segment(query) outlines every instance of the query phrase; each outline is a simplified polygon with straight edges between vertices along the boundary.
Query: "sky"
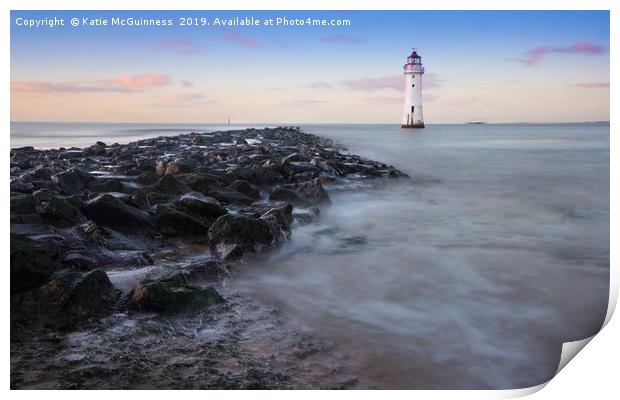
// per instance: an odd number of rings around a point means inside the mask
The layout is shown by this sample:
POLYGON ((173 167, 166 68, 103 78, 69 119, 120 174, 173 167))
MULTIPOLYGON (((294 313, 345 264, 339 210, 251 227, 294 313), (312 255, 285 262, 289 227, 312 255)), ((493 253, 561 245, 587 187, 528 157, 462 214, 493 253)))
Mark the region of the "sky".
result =
POLYGON ((479 120, 490 122, 572 122, 609 120, 609 11, 112 11, 11 11, 11 120, 18 121, 99 122, 174 122, 241 123, 400 123, 404 92, 403 63, 414 46, 422 57, 426 72, 422 80, 425 123, 458 123, 479 120), (276 18, 301 19, 350 20, 349 26, 275 26, 276 18), (113 18, 157 19, 172 20, 173 26, 111 26, 113 18), (225 20, 237 17, 259 19, 261 26, 215 26, 215 19, 225 20), (54 18, 64 19, 65 26, 23 26, 24 21, 54 18), (81 26, 83 17, 108 20, 109 26, 81 26), (197 18, 198 26, 180 26, 180 18, 197 18), (80 26, 71 26, 70 18, 79 18, 80 26), (261 24, 272 17, 274 26, 261 24))

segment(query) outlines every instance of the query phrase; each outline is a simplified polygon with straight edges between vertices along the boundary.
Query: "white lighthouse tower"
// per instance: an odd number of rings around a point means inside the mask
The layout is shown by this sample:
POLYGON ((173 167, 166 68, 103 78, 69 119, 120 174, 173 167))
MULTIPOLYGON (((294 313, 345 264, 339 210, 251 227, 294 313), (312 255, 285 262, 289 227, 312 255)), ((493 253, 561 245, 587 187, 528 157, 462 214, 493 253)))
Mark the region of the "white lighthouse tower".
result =
POLYGON ((422 76, 424 73, 424 68, 422 65, 421 58, 414 48, 412 52, 407 58, 407 62, 404 66, 405 84, 405 95, 403 116, 401 128, 424 128, 422 101, 422 76))

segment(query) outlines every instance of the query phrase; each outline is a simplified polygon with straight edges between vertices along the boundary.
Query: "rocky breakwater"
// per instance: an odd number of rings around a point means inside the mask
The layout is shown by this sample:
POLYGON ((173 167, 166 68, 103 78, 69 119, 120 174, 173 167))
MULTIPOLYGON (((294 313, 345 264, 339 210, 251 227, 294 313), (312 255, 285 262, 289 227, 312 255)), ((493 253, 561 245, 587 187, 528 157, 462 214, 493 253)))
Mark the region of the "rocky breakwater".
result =
POLYGON ((14 326, 71 329, 114 311, 173 313, 218 305, 226 301, 217 291, 218 283, 236 261, 253 252, 264 250, 285 240, 296 223, 306 223, 319 216, 319 207, 331 201, 323 185, 349 180, 407 177, 393 167, 347 153, 329 140, 305 133, 296 128, 278 128, 183 134, 177 136, 146 139, 123 145, 98 143, 86 148, 39 150, 29 147, 11 149, 11 190, 11 319, 14 326), (174 270, 139 278, 127 288, 116 288, 108 277, 115 271, 130 271, 150 266, 156 271, 159 253, 189 242, 201 244, 200 257, 189 262, 179 261, 174 270), (195 281, 208 284, 195 285, 195 281))

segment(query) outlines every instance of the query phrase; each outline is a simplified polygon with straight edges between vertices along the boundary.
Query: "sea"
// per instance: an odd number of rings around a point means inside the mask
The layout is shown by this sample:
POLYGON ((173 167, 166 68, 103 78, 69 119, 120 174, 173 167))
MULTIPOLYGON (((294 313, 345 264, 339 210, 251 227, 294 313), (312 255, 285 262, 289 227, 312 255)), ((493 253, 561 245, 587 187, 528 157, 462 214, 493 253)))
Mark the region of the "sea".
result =
MULTIPOLYGON (((367 185, 363 182, 349 190, 330 190, 332 205, 322 208, 319 222, 297 227, 288 242, 245 263, 229 284, 261 303, 276 306, 298 326, 314 333, 349 356, 348 362, 365 387, 445 389, 523 388, 547 382, 557 370, 563 343, 586 338, 599 332, 607 311, 610 267, 610 126, 604 122, 575 124, 428 124, 425 129, 405 130, 396 125, 299 124, 303 131, 330 138, 346 147, 349 152, 390 164, 411 176, 412 180, 394 180, 381 185, 367 185)), ((253 127, 279 126, 275 124, 220 125, 214 124, 87 124, 11 123, 11 147, 85 147, 97 141, 125 143, 146 137, 253 127)))

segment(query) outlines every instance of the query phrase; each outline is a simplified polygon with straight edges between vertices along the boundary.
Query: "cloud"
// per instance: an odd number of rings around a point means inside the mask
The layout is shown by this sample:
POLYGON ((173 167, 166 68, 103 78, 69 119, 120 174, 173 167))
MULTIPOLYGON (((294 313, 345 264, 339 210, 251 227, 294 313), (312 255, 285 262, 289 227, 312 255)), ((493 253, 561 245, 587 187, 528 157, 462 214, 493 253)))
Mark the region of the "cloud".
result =
POLYGON ((324 81, 319 81, 317 82, 313 82, 306 85, 306 87, 311 88, 330 88, 334 87, 329 83, 324 81))
POLYGON ((578 83, 573 85, 573 86, 581 88, 609 88, 611 83, 607 82, 585 82, 583 83, 578 83))
POLYGON ((255 40, 249 37, 241 35, 235 32, 230 30, 225 30, 218 38, 221 40, 236 42, 244 47, 249 48, 257 48, 261 45, 255 40))
POLYGON ((297 100, 294 100, 280 104, 279 106, 284 107, 293 107, 308 106, 321 104, 325 104, 327 103, 326 101, 309 99, 301 99, 297 100))
POLYGON ((476 103, 481 101, 481 99, 476 97, 470 96, 453 96, 449 97, 443 98, 442 103, 445 104, 453 106, 466 106, 471 104, 476 103))
POLYGON ((158 87, 168 85, 170 82, 170 78, 168 75, 156 74, 142 74, 140 75, 125 75, 109 80, 100 81, 101 84, 105 86, 116 87, 126 89, 129 91, 141 91, 148 88, 158 87))
POLYGON ((74 81, 60 81, 56 82, 48 81, 15 81, 11 82, 11 92, 16 93, 77 93, 100 92, 137 92, 152 88, 164 86, 170 84, 170 76, 161 74, 143 74, 139 75, 126 75, 110 79, 104 80, 74 81))
POLYGON ((519 59, 511 59, 512 61, 516 61, 528 66, 532 66, 537 64, 550 54, 558 53, 559 54, 570 54, 593 55, 600 55, 606 53, 606 51, 604 47, 588 42, 578 42, 566 47, 544 45, 533 48, 527 51, 524 57, 519 59))
POLYGON ((404 80, 403 75, 397 74, 399 75, 392 75, 374 78, 365 77, 363 78, 352 80, 344 80, 339 83, 350 89, 355 90, 371 91, 388 88, 398 90, 402 90, 404 86, 404 80))
POLYGON ((366 39, 359 37, 352 36, 344 34, 338 34, 340 35, 335 35, 324 37, 320 39, 322 42, 333 43, 341 43, 358 44, 366 42, 366 39))
POLYGON ((181 80, 180 82, 181 86, 188 88, 194 86, 193 82, 186 80, 181 80))
POLYGON ((146 106, 161 107, 181 107, 196 106, 212 104, 217 102, 208 98, 204 95, 199 93, 186 93, 184 94, 173 94, 157 97, 153 102, 146 104, 146 106))
POLYGON ((193 41, 184 39, 165 39, 158 42, 158 47, 165 49, 178 53, 183 54, 192 54, 198 52, 193 41))
POLYGON ((363 99, 363 105, 374 106, 391 105, 398 104, 402 104, 405 99, 401 96, 392 96, 394 97, 386 96, 379 96, 375 97, 369 97, 363 99))
MULTIPOLYGON (((353 80, 344 80, 339 83, 352 90, 372 91, 384 89, 392 89, 400 91, 404 90, 404 78, 402 74, 396 74, 387 76, 372 78, 366 77, 353 80)), ((431 74, 425 74, 423 80, 423 88, 430 88, 440 86, 440 80, 435 76, 431 74)))

